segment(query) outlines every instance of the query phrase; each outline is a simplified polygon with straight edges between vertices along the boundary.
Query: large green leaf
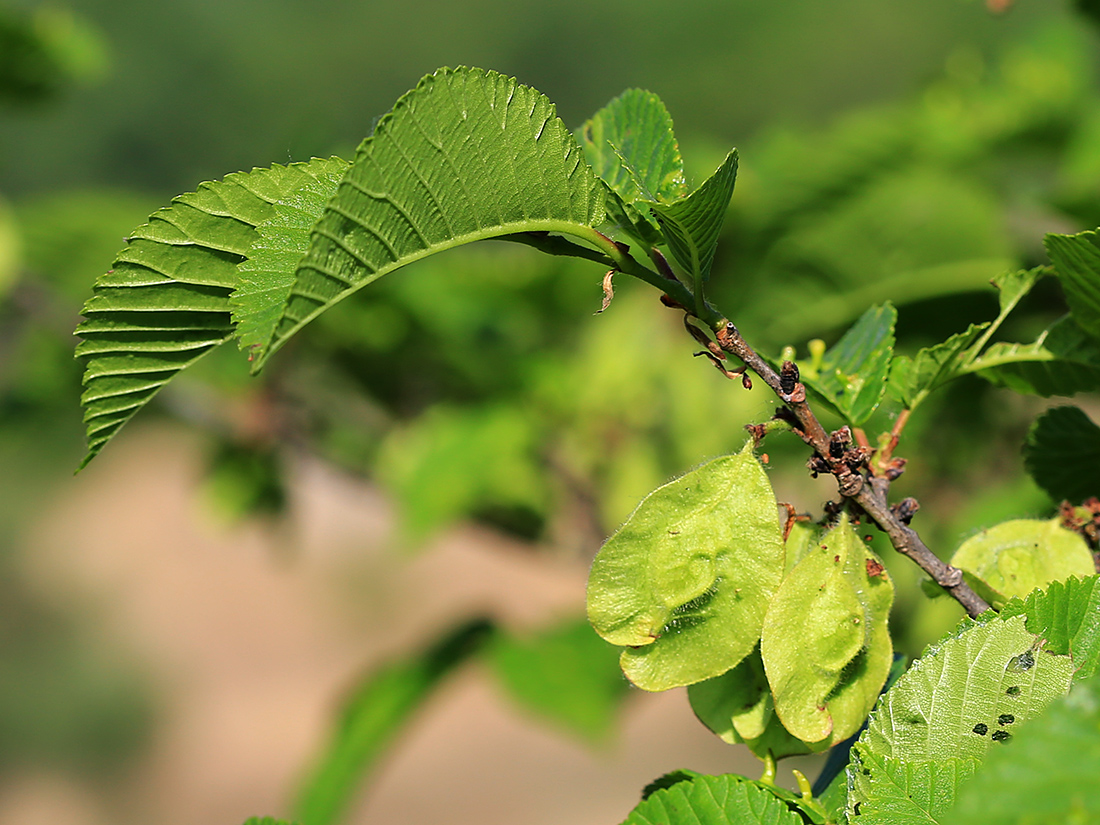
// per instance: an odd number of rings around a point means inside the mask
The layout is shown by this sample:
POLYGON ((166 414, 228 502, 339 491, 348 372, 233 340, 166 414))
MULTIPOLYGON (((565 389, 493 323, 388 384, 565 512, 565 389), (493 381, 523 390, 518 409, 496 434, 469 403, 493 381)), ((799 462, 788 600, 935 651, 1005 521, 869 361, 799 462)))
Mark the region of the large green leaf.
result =
POLYGON ((354 162, 314 230, 307 255, 300 265, 285 310, 262 362, 300 328, 329 307, 378 278, 402 266, 432 254, 478 240, 529 232, 560 233, 596 243, 602 238, 593 228, 604 221, 606 188, 585 161, 582 151, 545 96, 498 73, 466 68, 436 72, 403 97, 359 148, 354 162))
POLYGON ((787 574, 767 611, 761 634, 761 653, 777 714, 787 730, 806 743, 836 744, 856 732, 872 708, 891 668, 892 648, 887 621, 893 598, 893 582, 845 517, 787 574))
POLYGON ((769 600, 779 585, 785 562, 774 494, 762 468, 747 444, 740 454, 715 459, 651 493, 606 543, 594 560, 588 584, 588 617, 596 631, 611 643, 625 647, 620 660, 625 674, 641 688, 656 691, 697 682, 730 670, 755 648, 769 600))
POLYGON ((1092 496, 1100 496, 1100 429, 1079 407, 1061 406, 1047 411, 1036 420, 1030 429, 1024 449, 1025 464, 1029 473, 1039 486, 1056 501, 1067 500, 1073 503, 1079 503, 1092 496))
POLYGON ((894 342, 894 330, 897 314, 893 306, 887 303, 868 309, 859 319, 825 355, 817 369, 803 369, 802 378, 806 385, 825 399, 854 426, 860 426, 876 410, 884 394, 890 369, 894 342))
POLYGON ((385 665, 369 674, 346 703, 338 726, 331 741, 308 778, 297 804, 297 818, 304 825, 328 825, 338 820, 369 771, 420 705, 447 674, 484 648, 493 631, 489 622, 477 619, 451 631, 427 649, 385 665))
POLYGON ((233 174, 175 199, 172 205, 153 214, 148 223, 135 229, 111 270, 99 278, 84 311, 85 320, 76 331, 83 338, 76 355, 86 357, 83 402, 89 447, 85 465, 128 420, 174 376, 232 335, 229 296, 238 283, 237 265, 246 260, 258 235, 255 227, 274 216, 276 204, 307 182, 337 173, 346 163, 334 158, 233 174))
POLYGON ((1068 695, 1054 700, 1040 715, 1015 729, 1012 746, 991 752, 975 776, 960 788, 956 805, 941 818, 944 825, 1027 825, 1031 823, 1087 823, 1100 820, 1100 679, 1095 678, 1076 684, 1068 695))
POLYGON ((638 89, 631 89, 614 99, 578 129, 576 135, 584 150, 586 158, 595 171, 624 202, 651 201, 669 202, 679 199, 688 193, 680 151, 674 135, 672 118, 657 94, 638 89))
POLYGON ((701 283, 708 278, 724 219, 734 187, 738 164, 737 152, 733 149, 715 173, 687 197, 671 202, 650 201, 647 205, 658 222, 673 257, 694 282, 697 294, 701 283))
POLYGON ((746 778, 734 775, 696 776, 655 791, 640 803, 621 825, 802 825, 803 819, 774 794, 746 778))
POLYGON ((1069 657, 1043 650, 1042 639, 1028 632, 1022 615, 1001 619, 993 617, 985 623, 964 623, 962 631, 931 648, 885 694, 872 715, 869 726, 857 742, 849 769, 849 821, 853 823, 896 825, 913 822, 936 822, 953 800, 961 782, 971 775, 990 747, 1007 742, 1016 725, 1036 716, 1051 700, 1067 692, 1074 666, 1069 657))
POLYGON ((617 664, 618 651, 596 635, 588 623, 581 619, 569 621, 533 636, 521 637, 499 632, 490 649, 491 660, 500 682, 517 702, 532 713, 596 743, 605 742, 612 732, 617 711, 629 688, 617 664))
POLYGON ((1100 236, 1095 230, 1074 235, 1048 234, 1043 241, 1055 268, 1055 272, 1061 283, 1074 320, 1094 339, 1100 340, 1100 236))
POLYGON ((970 583, 985 598, 1000 607, 1010 597, 1024 598, 1033 590, 1072 576, 1088 576, 1095 570, 1092 556, 1082 536, 1060 526, 1059 519, 1045 520, 1018 519, 1004 522, 982 531, 966 540, 956 551, 951 560, 952 565, 962 570, 970 583))

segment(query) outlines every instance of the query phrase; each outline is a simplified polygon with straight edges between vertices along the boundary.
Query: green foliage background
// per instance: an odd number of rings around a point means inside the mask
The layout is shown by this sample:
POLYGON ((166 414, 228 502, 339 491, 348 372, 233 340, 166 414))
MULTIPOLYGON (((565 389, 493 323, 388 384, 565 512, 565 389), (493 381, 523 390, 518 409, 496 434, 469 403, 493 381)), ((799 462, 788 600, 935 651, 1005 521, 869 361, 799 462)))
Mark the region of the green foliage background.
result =
MULTIPOLYGON (((837 0, 826 5, 689 0, 679 4, 512 1, 308 4, 301 0, 127 4, 88 1, 44 13, 31 1, 0 7, 0 23, 33 44, 32 77, 0 89, 0 598, 9 631, 0 636, 0 767, 32 765, 95 773, 137 760, 155 718, 139 666, 103 669, 99 658, 115 655, 78 613, 45 606, 16 573, 36 507, 80 461, 82 440, 70 330, 93 280, 110 265, 124 235, 173 196, 238 169, 351 153, 379 116, 423 74, 441 65, 487 65, 548 93, 572 128, 628 86, 657 91, 673 113, 689 174, 696 183, 716 167, 732 142, 740 148, 739 178, 711 276, 711 289, 754 345, 772 353, 819 336, 832 343, 869 305, 891 300, 898 310, 898 351, 913 353, 997 312, 989 279, 1007 269, 1044 264, 1043 233, 1091 229, 1100 224, 1100 109, 1096 34, 1065 4, 1020 1, 1008 16, 993 17, 979 3, 948 0, 892 7, 866 0, 837 0)), ((384 486, 401 509, 401 543, 414 549, 458 519, 476 519, 550 550, 587 558, 649 490, 711 457, 741 448, 744 423, 768 410, 767 394, 727 383, 692 354, 678 323, 640 286, 622 283, 610 310, 597 318, 600 274, 589 264, 540 257, 522 247, 482 244, 420 264, 327 314, 254 381, 240 355, 223 347, 147 413, 200 429, 210 444, 210 489, 234 518, 285 517, 283 437, 384 486), (272 402, 278 412, 257 431, 243 428, 230 411, 272 402)), ((909 425, 902 453, 914 459, 896 489, 923 502, 917 525, 944 558, 970 534, 1003 518, 1051 516, 1054 503, 1025 474, 1020 449, 1040 406, 966 378, 931 398, 909 425)), ((912 655, 958 618, 956 606, 915 595, 917 574, 876 541, 897 583, 895 647, 912 655)), ((801 509, 815 508, 833 491, 810 485, 801 469, 801 446, 770 440, 772 483, 801 509)), ((1062 311, 1057 284, 1043 282, 1004 334, 1008 340, 1030 340, 1062 311)), ((1095 395, 1077 402, 1100 421, 1095 395)))

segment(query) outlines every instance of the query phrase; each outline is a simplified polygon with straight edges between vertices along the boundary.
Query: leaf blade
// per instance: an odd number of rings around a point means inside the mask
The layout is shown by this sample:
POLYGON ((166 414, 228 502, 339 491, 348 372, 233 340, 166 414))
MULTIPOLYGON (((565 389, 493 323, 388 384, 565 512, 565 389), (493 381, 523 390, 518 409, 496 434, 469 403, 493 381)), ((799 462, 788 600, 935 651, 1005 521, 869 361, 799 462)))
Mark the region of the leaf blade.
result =
POLYGON ((82 339, 75 354, 86 358, 83 395, 88 451, 80 467, 86 466, 124 424, 174 376, 233 335, 228 298, 237 281, 236 265, 247 257, 256 234, 255 227, 273 213, 273 205, 305 175, 329 161, 314 161, 232 174, 220 181, 202 184, 195 192, 178 196, 171 205, 154 213, 148 223, 135 229, 111 270, 99 278, 84 311, 85 320, 75 330, 82 339))
POLYGON ((639 89, 629 89, 599 110, 577 130, 576 135, 584 150, 586 158, 595 171, 626 204, 641 201, 673 201, 687 194, 682 158, 674 135, 672 118, 657 94, 639 89))
POLYGON ((673 257, 694 281, 697 286, 708 279, 720 233, 734 188, 738 165, 737 150, 732 150, 718 169, 690 195, 670 203, 649 200, 646 205, 656 219, 673 257))
POLYGON ((818 370, 803 370, 803 379, 806 385, 835 407, 853 426, 861 426, 877 408, 885 393, 890 372, 894 341, 894 328, 897 316, 895 308, 889 302, 869 308, 824 355, 818 370))
POLYGON ((1079 407, 1064 406, 1051 409, 1036 419, 1029 431, 1024 449, 1025 467, 1036 483, 1056 501, 1068 500, 1072 503, 1079 503, 1092 496, 1100 496, 1100 429, 1079 407))
POLYGON ((1055 267, 1055 273, 1061 282, 1074 319, 1093 339, 1100 340, 1100 237, 1095 230, 1071 235, 1048 234, 1044 240, 1044 245, 1055 267))
POLYGON ((638 805, 624 821, 622 825, 743 825, 801 825, 803 819, 775 795, 743 777, 732 775, 716 776, 694 776, 656 791, 638 805))
POLYGON ((475 69, 442 70, 423 79, 416 89, 402 97, 359 148, 355 161, 316 226, 281 319, 259 365, 318 314, 379 277, 425 256, 479 240, 527 232, 558 232, 593 241, 599 237, 594 228, 604 220, 606 188, 583 159, 582 151, 545 96, 502 75, 475 69))

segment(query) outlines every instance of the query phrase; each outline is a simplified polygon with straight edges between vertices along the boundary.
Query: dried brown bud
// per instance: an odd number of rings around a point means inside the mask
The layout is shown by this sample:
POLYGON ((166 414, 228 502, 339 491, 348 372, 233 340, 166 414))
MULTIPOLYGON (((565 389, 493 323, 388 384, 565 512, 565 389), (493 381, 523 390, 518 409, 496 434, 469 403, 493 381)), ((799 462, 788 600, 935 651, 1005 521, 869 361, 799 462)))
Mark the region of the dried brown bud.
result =
POLYGON ((788 360, 783 362, 780 374, 780 387, 784 395, 790 396, 795 390, 801 377, 798 369, 794 362, 788 360))
POLYGON ((891 510, 898 520, 905 524, 909 524, 913 517, 920 508, 920 503, 914 498, 908 497, 892 506, 891 510))

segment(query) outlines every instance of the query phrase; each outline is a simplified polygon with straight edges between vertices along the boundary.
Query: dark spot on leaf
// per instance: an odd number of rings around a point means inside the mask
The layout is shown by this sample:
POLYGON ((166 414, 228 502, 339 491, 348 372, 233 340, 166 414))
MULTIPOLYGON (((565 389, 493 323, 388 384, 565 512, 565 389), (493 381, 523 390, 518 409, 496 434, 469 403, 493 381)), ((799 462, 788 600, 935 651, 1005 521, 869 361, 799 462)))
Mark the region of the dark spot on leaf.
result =
POLYGON ((1015 696, 1019 695, 1021 691, 1020 687, 1016 686, 1011 686, 1006 689, 1006 694, 1011 696, 1015 696))
POLYGON ((976 735, 982 736, 986 735, 988 731, 988 726, 983 723, 979 723, 974 726, 973 731, 976 735))
POLYGON ((1012 734, 1006 731, 1000 730, 993 733, 991 739, 998 742, 1006 742, 1012 738, 1012 734))
POLYGON ((913 715, 906 717, 902 720, 904 724, 911 725, 918 725, 927 724, 927 721, 922 717, 918 715, 913 715))
MULTIPOLYGON (((879 577, 884 571, 883 565, 874 559, 868 558, 866 561, 866 569, 868 577, 879 577)), ((872 537, 868 536, 864 538, 869 541, 872 537)))
POLYGON ((1015 717, 1011 714, 1003 714, 998 717, 998 723, 1003 726, 1015 723, 1015 717))
POLYGON ((1027 650, 1019 655, 1012 658, 1009 663, 1007 669, 1015 672, 1031 670, 1035 663, 1034 655, 1031 650, 1027 650))
POLYGON ((835 555, 834 558, 834 563, 839 563, 840 559, 840 557, 839 555, 835 555))

